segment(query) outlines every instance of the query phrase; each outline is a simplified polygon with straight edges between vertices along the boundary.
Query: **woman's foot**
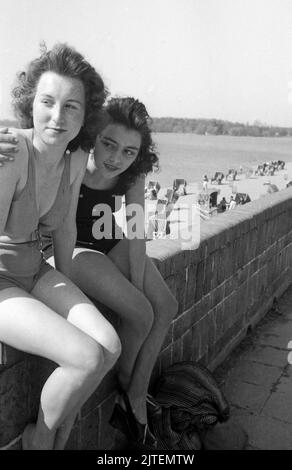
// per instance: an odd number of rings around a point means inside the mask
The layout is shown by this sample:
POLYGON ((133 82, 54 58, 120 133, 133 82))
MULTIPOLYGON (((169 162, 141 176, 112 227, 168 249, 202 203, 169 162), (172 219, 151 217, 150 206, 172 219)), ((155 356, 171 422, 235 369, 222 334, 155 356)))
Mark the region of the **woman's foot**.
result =
POLYGON ((155 437, 150 430, 147 422, 143 423, 139 421, 135 415, 131 406, 130 401, 128 395, 124 392, 121 394, 123 402, 122 404, 116 403, 113 414, 110 420, 110 424, 114 427, 117 428, 125 434, 131 443, 132 446, 138 448, 136 447, 142 446, 146 447, 150 449, 157 449, 157 441, 155 437))
POLYGON ((35 431, 35 424, 31 423, 29 423, 25 428, 23 432, 22 439, 22 450, 38 450, 34 447, 33 442, 35 431))
POLYGON ((123 409, 123 410, 127 411, 127 409, 131 409, 136 419, 139 423, 146 424, 147 422, 147 413, 146 400, 142 397, 137 398, 139 399, 134 399, 131 397, 129 392, 125 391, 129 389, 124 386, 121 380, 121 376, 119 376, 117 389, 118 393, 116 400, 116 404, 117 402, 123 409), (129 402, 127 408, 125 401, 129 402))

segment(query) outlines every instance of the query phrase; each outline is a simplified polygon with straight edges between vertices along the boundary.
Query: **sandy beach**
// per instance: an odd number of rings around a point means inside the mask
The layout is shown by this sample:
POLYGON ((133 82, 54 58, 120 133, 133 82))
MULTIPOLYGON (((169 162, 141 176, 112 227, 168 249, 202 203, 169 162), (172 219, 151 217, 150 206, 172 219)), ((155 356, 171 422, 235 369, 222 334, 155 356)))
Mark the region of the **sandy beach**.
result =
MULTIPOLYGON (((253 176, 247 177, 243 174, 237 176, 235 181, 227 181, 224 179, 222 185, 208 183, 208 190, 209 194, 214 191, 218 191, 217 204, 224 196, 228 203, 231 195, 237 192, 245 193, 249 194, 251 201, 255 200, 266 195, 268 190, 268 185, 264 183, 269 182, 277 186, 279 190, 286 188, 287 183, 292 180, 292 162, 288 162, 283 170, 276 171, 274 175, 270 176, 253 176)), ((190 215, 196 220, 197 212, 193 210, 197 205, 198 194, 204 192, 202 188, 202 182, 198 183, 192 183, 187 181, 187 195, 179 197, 172 210, 168 218, 170 222, 170 228, 171 232, 177 229, 177 225, 183 220, 191 220, 190 215)), ((154 215, 156 208, 157 200, 153 200, 145 199, 145 229, 147 234, 149 219, 154 215)), ((126 234, 126 226, 124 221, 123 208, 115 214, 116 218, 118 224, 123 227, 126 234)), ((162 187, 158 193, 158 199, 164 199, 167 191, 171 187, 162 187)), ((220 216, 215 210, 214 216, 220 216)))
MULTIPOLYGON (((208 192, 218 191, 217 204, 224 196, 228 202, 231 195, 238 192, 249 194, 251 201, 255 200, 266 195, 268 188, 267 181, 277 186, 279 190, 286 188, 287 183, 292 180, 292 162, 288 162, 283 170, 276 171, 274 175, 270 176, 252 176, 248 177, 244 174, 237 176, 235 181, 227 181, 224 179, 222 184, 212 184, 209 180, 208 185, 208 192)), ((203 193, 202 183, 187 183, 187 196, 180 196, 180 197, 175 206, 175 207, 188 204, 195 204, 199 193, 203 193)), ((161 188, 158 194, 158 198, 163 198, 165 195, 168 188, 161 188)), ((153 203, 155 201, 149 201, 153 203)))
MULTIPOLYGON (((276 186, 280 190, 286 188, 287 183, 292 180, 292 162, 288 162, 283 170, 276 171, 274 175, 270 176, 250 176, 248 177, 244 174, 238 174, 235 181, 227 181, 224 179, 222 184, 211 184, 209 180, 207 190, 209 194, 218 190, 217 205, 224 196, 229 203, 230 196, 238 192, 243 193, 247 193, 250 197, 251 201, 264 197, 268 192, 268 182, 276 186)), ((180 196, 169 216, 170 228, 171 234, 178 230, 178 226, 182 221, 186 221, 187 225, 193 225, 198 223, 198 212, 193 208, 197 207, 198 193, 204 193, 202 186, 202 182, 198 183, 187 183, 187 195, 180 196)), ((156 201, 145 199, 145 228, 147 233, 149 218, 155 212, 156 201)), ((164 199, 168 187, 164 187, 159 190, 158 199, 164 199)), ((211 216, 221 216, 215 210, 211 216)), ((152 238, 150 232, 148 232, 149 238, 152 238)))
MULTIPOLYGON (((248 193, 252 201, 267 194, 267 186, 265 183, 269 182, 276 185, 279 190, 284 189, 287 183, 292 180, 292 162, 288 162, 283 170, 276 171, 274 175, 270 176, 252 176, 247 178, 245 174, 237 175, 235 182, 227 181, 224 179, 222 184, 219 185, 208 182, 208 192, 218 191, 218 203, 223 196, 229 201, 231 194, 237 192, 248 193)), ((187 196, 181 196, 178 203, 186 203, 191 199, 195 202, 197 193, 203 192, 202 183, 187 183, 187 196)), ((163 198, 168 188, 161 188, 158 194, 158 198, 163 198)), ((186 179, 187 181, 187 174, 186 179)))

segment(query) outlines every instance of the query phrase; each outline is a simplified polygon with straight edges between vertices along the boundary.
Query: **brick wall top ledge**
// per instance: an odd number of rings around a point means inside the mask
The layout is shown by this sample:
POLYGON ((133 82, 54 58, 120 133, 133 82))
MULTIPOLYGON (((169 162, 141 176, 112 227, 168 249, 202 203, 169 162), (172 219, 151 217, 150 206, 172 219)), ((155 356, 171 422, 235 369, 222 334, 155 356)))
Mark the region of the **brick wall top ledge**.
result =
POLYGON ((167 271, 173 271, 171 268, 175 263, 172 258, 180 257, 182 252, 185 254, 183 263, 180 259, 180 264, 185 266, 190 262, 199 261, 207 256, 207 254, 228 243, 231 243, 243 234, 259 227, 267 220, 271 219, 290 209, 292 213, 292 186, 272 194, 268 194, 243 206, 239 206, 235 209, 216 216, 206 221, 201 221, 200 230, 200 240, 182 244, 180 240, 168 239, 164 239, 154 240, 147 242, 147 254, 157 262, 159 269, 164 270, 162 265, 167 264, 167 271))

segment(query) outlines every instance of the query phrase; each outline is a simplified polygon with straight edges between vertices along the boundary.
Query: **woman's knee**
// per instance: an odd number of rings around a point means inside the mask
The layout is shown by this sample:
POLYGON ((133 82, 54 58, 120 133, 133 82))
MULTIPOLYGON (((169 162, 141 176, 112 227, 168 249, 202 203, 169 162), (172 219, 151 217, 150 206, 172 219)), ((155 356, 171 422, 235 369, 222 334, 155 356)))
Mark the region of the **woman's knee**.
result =
POLYGON ((85 376, 89 378, 93 376, 94 378, 98 375, 103 371, 105 362, 105 357, 103 349, 101 345, 94 340, 88 337, 88 341, 82 345, 80 356, 76 359, 75 363, 75 367, 79 368, 85 376))
POLYGON ((91 380, 91 378, 96 379, 100 373, 110 370, 114 365, 118 359, 121 353, 121 343, 117 334, 113 328, 108 328, 108 331, 104 332, 104 336, 99 341, 89 338, 88 345, 83 352, 83 356, 82 360, 83 364, 82 369, 88 379, 91 380))
POLYGON ((82 338, 82 342, 73 348, 75 356, 75 361, 76 365, 80 366, 80 363, 84 363, 86 370, 90 373, 94 373, 100 369, 104 370, 105 369, 109 370, 115 363, 121 354, 121 342, 119 337, 111 323, 104 319, 104 321, 97 324, 94 329, 86 327, 86 338, 82 338))
POLYGON ((70 357, 65 361, 60 361, 60 366, 73 370, 76 372, 82 381, 86 381, 94 379, 102 373, 104 368, 105 359, 103 347, 99 343, 89 336, 86 339, 82 338, 82 340, 76 344, 68 345, 68 349, 70 352, 70 357))

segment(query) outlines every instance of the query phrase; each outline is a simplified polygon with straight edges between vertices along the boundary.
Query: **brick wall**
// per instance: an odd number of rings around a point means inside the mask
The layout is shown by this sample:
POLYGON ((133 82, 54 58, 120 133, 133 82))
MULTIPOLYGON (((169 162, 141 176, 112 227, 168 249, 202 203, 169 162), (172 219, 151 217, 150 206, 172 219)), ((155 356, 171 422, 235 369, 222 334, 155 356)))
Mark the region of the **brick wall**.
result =
MULTIPOLYGON (((271 308, 274 297, 280 296, 292 281, 292 187, 272 194, 202 223, 200 229, 200 243, 182 251, 179 241, 171 240, 156 240, 148 243, 147 250, 156 263, 161 273, 179 301, 179 312, 170 327, 153 373, 153 380, 167 366, 177 361, 190 359, 200 361, 212 370, 223 360, 245 335, 248 327, 253 325, 271 308)), ((35 420, 42 384, 55 366, 48 361, 22 353, 0 343, 0 448, 19 449, 22 430, 28 421, 35 420)), ((113 445, 115 434, 107 422, 112 410, 115 396, 115 372, 111 371, 96 392, 83 407, 69 439, 67 449, 110 449, 113 445)))

